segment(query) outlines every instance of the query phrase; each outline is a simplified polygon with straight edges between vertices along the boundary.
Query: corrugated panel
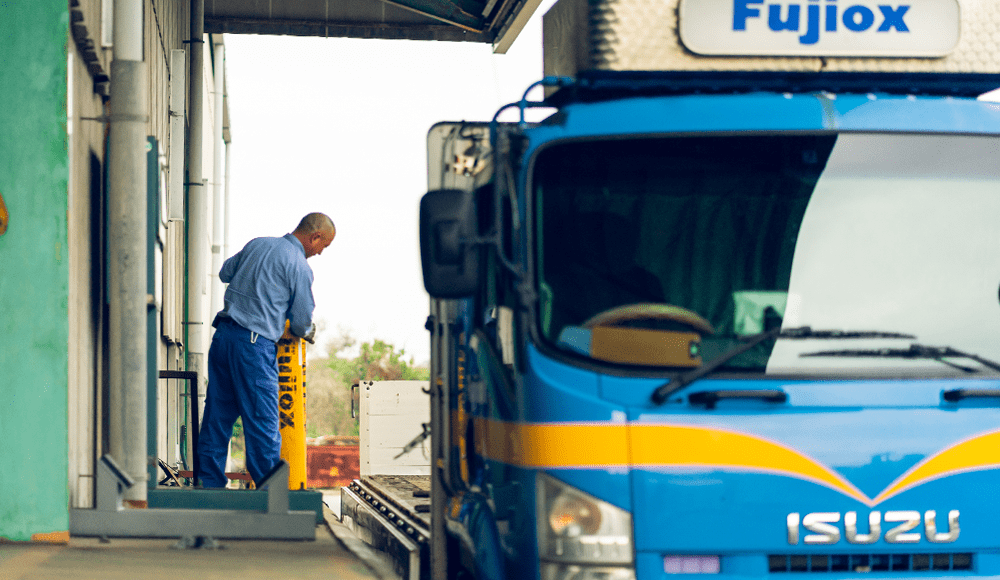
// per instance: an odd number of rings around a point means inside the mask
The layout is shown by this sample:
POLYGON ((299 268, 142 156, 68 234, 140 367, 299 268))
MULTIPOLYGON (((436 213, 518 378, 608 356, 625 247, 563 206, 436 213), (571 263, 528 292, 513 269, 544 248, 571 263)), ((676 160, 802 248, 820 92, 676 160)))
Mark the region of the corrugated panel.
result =
POLYGON ((826 70, 835 71, 878 71, 891 72, 908 71, 962 73, 1000 73, 1000 4, 994 0, 961 0, 962 21, 959 44, 951 54, 941 59, 828 59, 826 70))
MULTIPOLYGON (((581 71, 774 71, 799 72, 839 71, 843 72, 1000 73, 1000 3, 975 0, 961 0, 962 23, 960 40, 954 51, 942 58, 741 57, 699 56, 685 49, 678 36, 678 0, 561 0, 544 18, 545 75, 575 76, 581 71)), ((767 8, 763 3, 756 8, 767 8)))

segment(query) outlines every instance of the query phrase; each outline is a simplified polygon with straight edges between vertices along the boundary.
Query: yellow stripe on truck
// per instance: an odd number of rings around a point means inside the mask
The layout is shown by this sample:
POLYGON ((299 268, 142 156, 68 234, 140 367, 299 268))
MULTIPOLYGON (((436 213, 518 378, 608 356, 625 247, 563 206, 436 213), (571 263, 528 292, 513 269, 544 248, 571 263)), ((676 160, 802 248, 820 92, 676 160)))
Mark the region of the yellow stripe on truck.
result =
POLYGON ((684 426, 639 424, 631 427, 633 450, 633 467, 690 467, 731 469, 782 474, 819 483, 868 504, 871 500, 848 481, 831 469, 801 453, 777 443, 756 436, 708 428, 684 426))
POLYGON ((912 468, 873 499, 869 497, 833 469, 787 446, 753 435, 706 427, 660 424, 590 423, 514 423, 476 417, 474 426, 477 453, 490 459, 525 468, 581 468, 602 469, 631 467, 652 469, 689 468, 770 473, 810 481, 830 488, 871 507, 901 492, 931 480, 962 472, 1000 468, 1000 431, 980 435, 948 448, 912 468))
POLYGON ((514 423, 477 418, 475 422, 477 452, 488 458, 517 466, 537 468, 583 468, 622 467, 628 465, 627 425, 623 423, 514 423))
POLYGON ((1000 431, 992 431, 972 437, 945 449, 919 463, 905 473, 876 497, 874 503, 879 503, 904 491, 929 481, 965 472, 1000 468, 1000 431))

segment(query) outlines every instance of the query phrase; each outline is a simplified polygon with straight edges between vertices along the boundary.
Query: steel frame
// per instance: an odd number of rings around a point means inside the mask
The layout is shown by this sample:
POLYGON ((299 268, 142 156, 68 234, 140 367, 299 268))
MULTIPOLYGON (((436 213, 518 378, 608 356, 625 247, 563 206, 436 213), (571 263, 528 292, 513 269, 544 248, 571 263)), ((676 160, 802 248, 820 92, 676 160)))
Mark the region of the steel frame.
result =
POLYGON ((70 535, 76 536, 170 538, 197 536, 234 539, 315 540, 316 515, 313 511, 289 511, 288 466, 283 460, 259 486, 267 491, 267 511, 196 509, 127 509, 123 507, 123 492, 136 482, 107 454, 98 462, 95 509, 70 509, 70 535))

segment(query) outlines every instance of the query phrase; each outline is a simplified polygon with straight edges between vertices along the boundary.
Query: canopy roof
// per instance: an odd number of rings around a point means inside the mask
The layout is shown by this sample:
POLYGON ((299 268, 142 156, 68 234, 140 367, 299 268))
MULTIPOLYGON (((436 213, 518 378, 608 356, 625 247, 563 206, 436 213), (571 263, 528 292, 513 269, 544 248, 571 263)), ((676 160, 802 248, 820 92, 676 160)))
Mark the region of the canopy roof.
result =
POLYGON ((212 33, 250 34, 454 41, 492 43, 495 52, 504 53, 542 0, 213 0, 205 3, 205 32, 212 33))

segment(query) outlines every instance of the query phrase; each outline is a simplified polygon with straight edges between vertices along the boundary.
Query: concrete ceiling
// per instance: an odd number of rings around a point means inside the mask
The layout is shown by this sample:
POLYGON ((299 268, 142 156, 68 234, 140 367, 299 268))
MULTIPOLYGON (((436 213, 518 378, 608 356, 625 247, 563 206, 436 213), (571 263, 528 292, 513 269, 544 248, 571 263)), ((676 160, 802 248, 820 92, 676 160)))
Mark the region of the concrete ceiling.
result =
POLYGON ((336 37, 454 41, 491 43, 495 52, 504 54, 542 0, 205 0, 205 32, 212 33, 285 35, 336 37))

